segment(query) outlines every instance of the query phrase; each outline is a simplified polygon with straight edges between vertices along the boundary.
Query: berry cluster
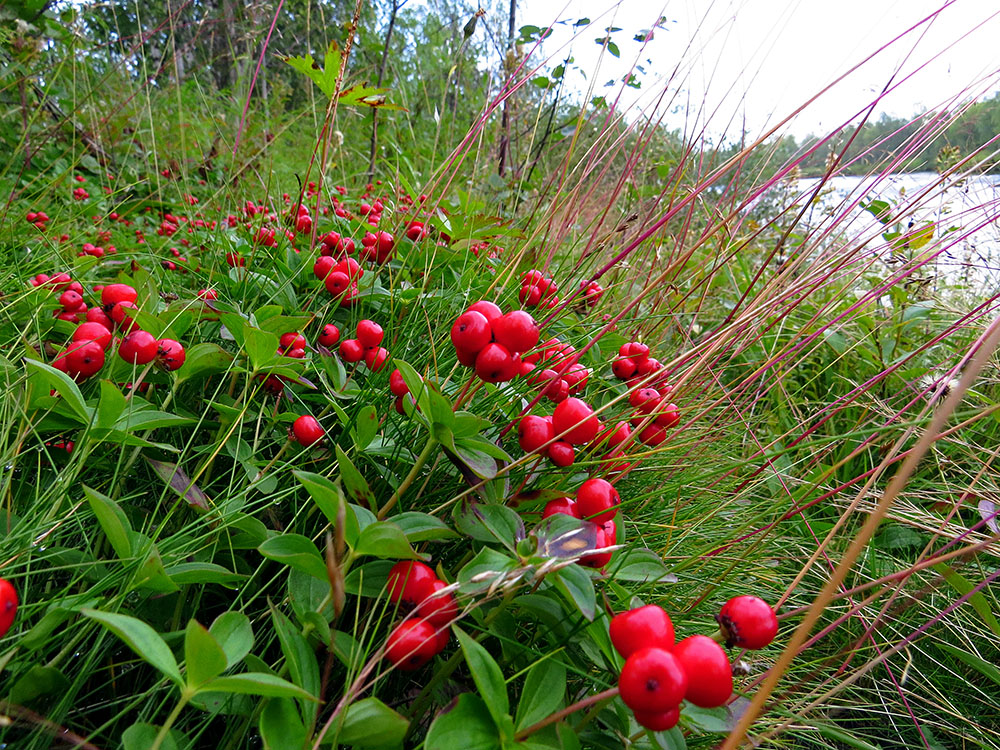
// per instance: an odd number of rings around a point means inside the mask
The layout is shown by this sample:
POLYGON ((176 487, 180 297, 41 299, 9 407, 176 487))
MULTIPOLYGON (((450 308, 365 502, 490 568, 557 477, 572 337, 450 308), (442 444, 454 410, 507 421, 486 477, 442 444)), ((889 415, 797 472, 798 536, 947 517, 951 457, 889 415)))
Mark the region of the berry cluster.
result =
POLYGON ((603 295, 604 290, 602 286, 595 281, 580 281, 581 297, 581 306, 587 309, 596 307, 603 295))
MULTIPOLYGON (((399 414, 405 415, 404 405, 404 398, 411 393, 399 369, 394 369, 389 378, 389 385, 390 391, 395 398, 394 407, 399 414)), ((415 402, 411 395, 410 400, 415 406, 415 402)))
POLYGON ((48 215, 43 211, 37 212, 28 212, 26 215, 26 220, 40 230, 45 231, 47 227, 47 223, 50 219, 48 215))
MULTIPOLYGON (((350 307, 358 297, 359 291, 358 283, 364 274, 364 270, 357 261, 352 258, 335 259, 332 255, 325 255, 321 254, 314 263, 313 272, 317 278, 323 281, 326 289, 337 300, 339 305, 346 307, 350 307)), ((348 239, 350 246, 353 250, 353 242, 348 239)))
POLYGON ((522 286, 519 293, 519 299, 525 306, 550 308, 555 307, 560 300, 556 294, 558 288, 554 281, 535 268, 522 274, 522 286))
MULTIPOLYGON (((657 605, 646 605, 616 615, 611 621, 609 629, 612 644, 625 661, 619 677, 619 690, 622 700, 633 712, 639 725, 654 731, 670 729, 679 722, 682 699, 701 708, 719 707, 728 702, 733 690, 732 670, 725 652, 715 640, 703 635, 694 635, 675 643, 674 627, 668 614, 657 605)), ((777 631, 777 621, 773 611, 762 599, 742 595, 726 603, 717 619, 726 621, 731 630, 723 630, 729 645, 739 645, 746 648, 762 648, 772 641, 777 631), (731 639, 732 632, 742 633, 742 639, 731 639)))
POLYGON ((576 458, 574 446, 586 445, 595 441, 601 431, 603 426, 593 409, 586 401, 575 397, 568 397, 557 404, 552 415, 527 415, 522 417, 518 425, 518 439, 520 447, 527 453, 544 453, 555 466, 564 467, 572 465, 576 458))
MULTIPOLYGON (((388 359, 389 353, 387 349, 381 346, 384 336, 384 331, 380 325, 369 319, 363 319, 357 323, 356 338, 340 340, 338 350, 342 359, 350 363, 356 363, 363 360, 370 370, 379 371, 384 367, 388 359)), ((339 330, 336 335, 339 339, 339 330)))
POLYGON ((388 580, 388 590, 390 601, 409 610, 409 616, 390 633, 386 643, 385 656, 393 666, 405 671, 413 671, 423 666, 444 649, 450 638, 449 626, 458 615, 458 607, 454 597, 450 592, 441 593, 448 585, 437 577, 433 569, 423 563, 414 561, 400 561, 390 569, 388 580))
MULTIPOLYGON (((621 505, 619 494, 612 484, 601 478, 591 478, 583 483, 578 489, 574 501, 567 497, 558 498, 547 503, 542 512, 543 519, 556 514, 563 514, 588 521, 595 526, 595 550, 615 546, 617 537, 617 528, 614 520, 621 505)), ((610 562, 613 552, 608 551, 596 553, 582 557, 579 562, 587 567, 602 568, 610 562)))
POLYGON ((539 329, 531 315, 524 311, 516 310, 504 314, 498 306, 488 301, 477 301, 457 318, 451 329, 451 338, 460 363, 468 367, 473 367, 478 377, 487 383, 499 383, 509 381, 522 372, 522 354, 534 348, 539 340, 539 329))

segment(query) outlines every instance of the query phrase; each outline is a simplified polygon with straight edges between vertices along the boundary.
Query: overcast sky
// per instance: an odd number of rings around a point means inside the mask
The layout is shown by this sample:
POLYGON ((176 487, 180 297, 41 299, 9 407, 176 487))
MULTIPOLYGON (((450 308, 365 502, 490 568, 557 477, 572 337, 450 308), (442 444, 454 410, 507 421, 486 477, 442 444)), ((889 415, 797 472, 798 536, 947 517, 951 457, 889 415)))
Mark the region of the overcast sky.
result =
POLYGON ((1000 3, 995 0, 699 0, 672 0, 663 5, 647 0, 570 0, 521 0, 517 26, 532 24, 543 27, 558 19, 571 21, 558 26, 541 51, 555 61, 563 60, 569 50, 588 78, 577 72, 575 81, 580 90, 594 81, 594 95, 614 96, 617 89, 603 87, 608 80, 621 78, 636 61, 646 69, 641 91, 626 90, 646 105, 663 89, 667 78, 680 66, 666 90, 672 94, 682 89, 684 96, 671 101, 676 110, 666 120, 676 126, 691 121, 690 106, 711 112, 709 131, 716 134, 725 130, 732 117, 745 118, 749 132, 758 133, 780 121, 853 66, 889 43, 888 47, 813 104, 785 130, 796 136, 831 131, 871 103, 894 76, 897 83, 911 73, 913 77, 885 96, 874 111, 904 116, 952 103, 966 95, 980 97, 997 90, 1000 69, 1000 3), (620 60, 606 54, 598 67, 601 48, 594 40, 610 23, 622 29, 611 36, 620 49, 620 60), (668 20, 644 49, 632 37, 662 15, 668 20), (937 11, 936 17, 892 43, 894 38, 937 11), (589 17, 594 25, 584 30, 570 26, 573 20, 589 17))

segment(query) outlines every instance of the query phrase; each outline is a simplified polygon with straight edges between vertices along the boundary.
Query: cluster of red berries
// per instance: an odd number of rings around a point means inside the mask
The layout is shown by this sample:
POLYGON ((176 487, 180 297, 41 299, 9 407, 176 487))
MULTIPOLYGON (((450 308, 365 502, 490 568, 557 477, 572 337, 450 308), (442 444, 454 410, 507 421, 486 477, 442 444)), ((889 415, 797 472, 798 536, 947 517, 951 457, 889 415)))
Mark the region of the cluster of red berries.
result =
MULTIPOLYGON (((395 398, 394 407, 399 414, 405 415, 404 404, 405 397, 409 395, 410 391, 399 369, 394 369, 389 378, 389 385, 390 391, 395 398)), ((411 395, 410 400, 415 406, 415 402, 411 395)))
POLYGON ((277 351, 279 355, 286 356, 297 359, 303 359, 305 356, 305 351, 307 344, 305 337, 300 333, 296 331, 290 331, 282 334, 279 339, 279 345, 277 351))
POLYGON ((552 415, 527 415, 522 417, 518 425, 518 441, 521 448, 527 453, 537 453, 546 455, 553 464, 560 467, 572 466, 576 458, 575 447, 595 442, 602 430, 603 426, 590 404, 576 397, 568 397, 557 404, 552 415))
POLYGON ((72 192, 73 199, 80 201, 84 200, 89 199, 90 195, 86 189, 82 187, 76 187, 72 192))
MULTIPOLYGON (((346 257, 338 260, 330 255, 321 254, 314 263, 313 270, 314 275, 323 282, 328 292, 337 299, 339 305, 348 307, 353 304, 359 293, 358 283, 364 274, 364 270, 355 259, 346 257)), ((353 241, 341 239, 337 236, 341 246, 353 248, 353 241)), ((336 234, 331 232, 324 239, 324 244, 330 236, 336 234)))
POLYGON ((478 377, 488 383, 506 382, 527 371, 522 369, 521 354, 534 348, 538 342, 540 332, 537 325, 529 313, 517 310, 504 314, 497 304, 486 301, 477 301, 457 318, 451 329, 451 339, 460 363, 475 370, 478 377))
MULTIPOLYGON (((617 537, 617 530, 615 520, 621 503, 619 493, 608 481, 600 478, 591 478, 583 483, 577 491, 574 499, 563 497, 549 501, 545 506, 542 513, 543 519, 556 514, 563 514, 588 521, 595 526, 595 550, 615 546, 617 537)), ((613 555, 612 550, 588 555, 581 558, 578 563, 587 567, 602 568, 610 562, 613 555)))
POLYGON ((386 231, 368 232, 362 237, 359 254, 361 258, 382 265, 387 263, 394 257, 395 242, 392 234, 386 231))
POLYGON ((47 214, 43 211, 37 212, 28 212, 26 215, 26 220, 40 230, 44 231, 47 227, 47 222, 50 220, 47 214))
MULTIPOLYGON (((356 363, 363 360, 369 369, 379 371, 384 367, 388 359, 389 353, 387 349, 381 345, 384 338, 384 331, 380 325, 369 319, 362 319, 357 325, 355 338, 341 340, 338 349, 341 358, 350 363, 356 363)), ((339 339, 339 329, 335 335, 339 339)), ((330 326, 324 329, 325 333, 330 326)))
POLYGON ((584 308, 595 308, 603 295, 604 290, 602 286, 595 281, 586 282, 581 280, 580 284, 582 304, 584 308))
POLYGON ((414 561, 401 561, 391 567, 388 579, 389 598, 393 603, 410 610, 408 617, 391 632, 386 642, 385 657, 394 667, 406 671, 413 671, 425 665, 446 647, 450 637, 450 625, 458 615, 458 607, 454 597, 450 592, 438 593, 448 585, 437 577, 433 569, 423 563, 414 561))
POLYGON ((531 307, 553 308, 558 304, 559 298, 555 293, 559 290, 554 281, 535 268, 522 274, 522 286, 519 293, 519 298, 522 304, 531 307))
MULTIPOLYGON (((733 690, 732 669, 724 650, 715 640, 703 635, 694 635, 675 643, 674 627, 668 614, 657 605, 647 605, 616 615, 610 622, 611 643, 625 660, 619 678, 619 692, 623 702, 631 709, 640 725, 656 732, 672 728, 679 722, 682 699, 702 708, 718 707, 727 704, 733 690)), ((770 606, 758 597, 740 596, 728 601, 717 618, 723 625, 723 633, 729 644, 749 648, 762 648, 772 641, 777 631, 777 620, 770 606)))
POLYGON ((15 618, 19 602, 17 593, 15 587, 6 579, 0 578, 0 637, 2 637, 8 632, 12 625, 15 618))

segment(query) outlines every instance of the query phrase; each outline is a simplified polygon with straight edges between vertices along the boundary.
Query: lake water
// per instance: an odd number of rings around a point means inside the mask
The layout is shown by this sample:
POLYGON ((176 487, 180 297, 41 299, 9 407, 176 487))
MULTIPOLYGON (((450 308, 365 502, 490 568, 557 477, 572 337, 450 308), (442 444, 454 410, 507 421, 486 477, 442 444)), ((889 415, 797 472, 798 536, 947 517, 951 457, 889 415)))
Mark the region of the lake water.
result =
MULTIPOLYGON (((950 285, 960 285, 976 295, 1000 295, 1000 175, 971 176, 959 181, 942 179, 936 172, 891 174, 882 176, 842 176, 833 178, 824 185, 819 198, 809 209, 804 219, 809 226, 823 228, 835 227, 853 241, 873 240, 868 247, 881 248, 885 257, 907 254, 890 252, 890 246, 880 235, 887 229, 894 229, 898 218, 900 230, 911 231, 932 222, 934 226, 934 239, 920 250, 921 255, 932 251, 936 258, 921 272, 945 283, 934 283, 940 292, 950 285), (885 227, 869 212, 859 206, 873 199, 885 200, 892 208, 893 220, 885 227)), ((820 181, 814 178, 801 178, 789 187, 803 201, 812 195, 820 181)))

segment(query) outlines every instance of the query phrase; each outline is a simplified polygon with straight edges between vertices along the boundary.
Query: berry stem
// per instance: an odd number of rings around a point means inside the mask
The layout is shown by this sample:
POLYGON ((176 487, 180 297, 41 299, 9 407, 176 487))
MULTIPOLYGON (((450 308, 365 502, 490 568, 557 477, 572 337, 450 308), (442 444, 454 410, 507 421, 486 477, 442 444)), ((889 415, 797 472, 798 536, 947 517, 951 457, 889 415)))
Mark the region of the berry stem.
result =
POLYGON ((519 732, 515 736, 515 741, 519 742, 538 731, 565 718, 575 712, 613 698, 619 694, 619 688, 616 686, 600 693, 594 694, 560 710, 519 732))

